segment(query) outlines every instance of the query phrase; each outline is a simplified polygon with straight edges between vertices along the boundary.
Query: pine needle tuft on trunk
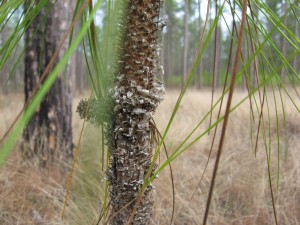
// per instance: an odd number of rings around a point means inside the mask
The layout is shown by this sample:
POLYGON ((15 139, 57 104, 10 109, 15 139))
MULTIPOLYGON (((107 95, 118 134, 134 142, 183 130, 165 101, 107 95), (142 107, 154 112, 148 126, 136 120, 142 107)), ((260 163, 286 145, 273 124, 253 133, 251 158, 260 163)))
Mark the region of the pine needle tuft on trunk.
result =
MULTIPOLYGON (((153 150, 155 146, 153 135, 152 126, 150 122, 159 102, 163 100, 165 90, 162 83, 155 78, 161 76, 163 71, 159 54, 161 46, 159 42, 158 32, 164 28, 165 21, 159 17, 161 0, 131 0, 122 5, 120 23, 117 31, 122 35, 118 39, 118 48, 113 79, 107 76, 108 86, 104 88, 104 94, 87 100, 81 100, 77 108, 80 117, 97 126, 102 125, 105 131, 105 140, 109 150, 109 162, 107 174, 110 187, 111 217, 109 217, 110 224, 119 225, 127 224, 130 217, 134 210, 137 198, 142 188, 148 171, 152 162, 153 150)), ((132 224, 149 224, 151 220, 153 203, 152 194, 153 185, 149 185, 146 189, 134 217, 132 224)), ((98 89, 96 93, 101 93, 98 89)))

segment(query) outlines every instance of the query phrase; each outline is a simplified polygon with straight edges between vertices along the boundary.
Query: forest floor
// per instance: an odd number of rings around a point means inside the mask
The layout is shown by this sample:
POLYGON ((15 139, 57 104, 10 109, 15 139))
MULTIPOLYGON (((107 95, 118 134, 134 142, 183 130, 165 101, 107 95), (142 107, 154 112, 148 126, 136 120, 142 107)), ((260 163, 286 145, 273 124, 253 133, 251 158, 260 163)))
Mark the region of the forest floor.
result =
MULTIPOLYGON (((265 104, 264 117, 264 131, 260 130, 255 155, 256 136, 260 112, 252 99, 253 118, 248 98, 245 91, 237 90, 234 95, 233 106, 245 98, 245 102, 241 105, 231 114, 228 126, 209 216, 208 224, 225 225, 275 225, 268 176, 268 165, 266 155, 266 145, 271 157, 270 170, 278 221, 280 225, 300 225, 300 115, 287 96, 283 95, 284 114, 278 92, 274 98, 271 92, 267 92, 268 100, 265 104)), ((68 224, 73 225, 96 224, 101 211, 105 187, 105 173, 102 169, 101 130, 90 125, 85 125, 80 151, 72 184, 70 199, 67 205, 65 220, 61 222, 61 215, 66 187, 66 178, 60 177, 52 169, 40 170, 23 166, 18 153, 18 143, 7 162, 0 170, 0 224, 7 225, 37 224, 42 225, 68 224)), ((172 162, 175 188, 175 200, 174 225, 201 225, 208 194, 212 171, 219 141, 222 124, 220 122, 207 170, 198 189, 197 187, 204 170, 210 151, 214 131, 204 135, 194 144, 172 162)), ((211 94, 209 90, 202 91, 189 91, 184 98, 165 141, 169 154, 175 151, 180 144, 209 111, 211 104, 211 94)), ((154 192, 155 202, 153 224, 165 225, 170 224, 173 199, 170 171, 167 166, 159 175, 154 184, 156 188, 154 192)), ((0 95, 0 138, 4 134, 22 106, 24 95, 20 94, 0 95)), ((179 95, 179 91, 171 90, 166 93, 166 98, 159 107, 154 117, 159 130, 163 133, 179 95)), ((81 127, 83 122, 75 112, 81 97, 77 95, 73 102, 73 123, 74 141, 77 145, 81 127)), ((209 126, 209 115, 191 137, 187 143, 191 143, 194 138, 202 134, 209 126)), ((218 107, 214 111, 212 117, 212 124, 217 119, 218 107)), ((300 106, 300 100, 295 96, 291 95, 296 105, 300 106)), ((160 165, 166 158, 164 152, 161 152, 160 165)), ((216 102, 221 93, 217 92, 214 98, 216 102)), ((260 105, 258 94, 255 102, 260 105)), ((88 92, 84 97, 88 99, 88 92)))

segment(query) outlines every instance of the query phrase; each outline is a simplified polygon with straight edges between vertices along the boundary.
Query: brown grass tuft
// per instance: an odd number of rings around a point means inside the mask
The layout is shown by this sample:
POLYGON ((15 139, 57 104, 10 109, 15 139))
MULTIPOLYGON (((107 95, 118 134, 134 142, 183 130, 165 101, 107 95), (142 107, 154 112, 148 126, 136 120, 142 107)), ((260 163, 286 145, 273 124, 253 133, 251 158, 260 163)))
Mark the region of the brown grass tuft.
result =
MULTIPOLYGON (((101 169, 100 131, 92 126, 86 126, 74 181, 71 192, 71 198, 67 209, 66 220, 62 222, 60 217, 66 184, 66 179, 59 176, 54 169, 44 170, 38 170, 22 166, 17 153, 17 147, 5 165, 0 171, 0 224, 44 224, 95 224, 101 209, 104 192, 104 173, 101 169)), ((231 115, 225 144, 217 178, 209 219, 209 224, 225 225, 239 224, 248 225, 261 225, 274 224, 267 173, 266 154, 261 134, 259 139, 257 156, 255 157, 251 142, 250 127, 249 101, 247 100, 240 108, 231 115)), ((277 180, 278 153, 276 117, 272 96, 269 92, 270 122, 265 121, 268 139, 270 136, 271 156, 272 180, 279 220, 279 224, 300 224, 300 143, 299 139, 300 131, 300 115, 293 107, 289 100, 284 95, 287 125, 287 131, 284 130, 283 114, 281 109, 278 110, 280 140, 279 144, 280 166, 280 176, 278 190, 276 186, 277 180), (288 143, 288 153, 285 159, 286 150, 284 141, 287 137, 288 143)), ((191 197, 203 172, 209 152, 212 135, 207 135, 180 156, 172 163, 175 179, 176 201, 174 224, 179 225, 186 225, 201 224, 203 216, 219 135, 219 131, 208 168, 203 180, 193 199, 191 197)), ((166 142, 170 154, 186 136, 191 129, 201 120, 210 107, 210 91, 189 91, 186 96, 168 136, 166 142)), ((172 208, 172 191, 169 170, 166 168, 155 182, 155 211, 154 224, 169 224, 172 208)), ((22 105, 22 95, 16 94, 0 98, 1 109, 0 134, 2 135, 12 121, 16 112, 22 105)), ((156 123, 161 131, 165 128, 178 95, 178 91, 168 91, 166 99, 159 108, 155 116, 156 123)), ((73 125, 76 141, 82 123, 75 114, 73 125)), ((254 143, 258 120, 258 113, 254 107, 256 116, 252 132, 252 141, 254 143)), ((237 90, 234 96, 234 104, 247 93, 237 90)), ((199 127, 198 135, 208 127, 208 119, 199 127)), ((79 101, 77 97, 73 104, 75 108, 79 101)), ((217 109, 212 116, 215 120, 217 113, 217 109)), ((276 105, 280 106, 278 96, 276 105)), ((267 119, 267 110, 265 110, 265 119, 267 119)), ((165 159, 162 152, 161 161, 165 159)))

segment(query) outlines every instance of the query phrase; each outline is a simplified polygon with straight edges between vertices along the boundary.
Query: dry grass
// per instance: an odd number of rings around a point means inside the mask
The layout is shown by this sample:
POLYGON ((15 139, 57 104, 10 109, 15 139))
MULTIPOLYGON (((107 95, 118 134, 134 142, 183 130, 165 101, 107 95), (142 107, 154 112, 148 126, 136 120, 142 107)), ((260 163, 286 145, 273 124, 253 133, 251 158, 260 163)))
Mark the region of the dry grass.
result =
MULTIPOLYGON (((65 178, 59 177, 54 170, 40 171, 22 166, 18 157, 17 148, 0 172, 0 224, 95 224, 101 209, 104 185, 104 173, 101 169, 101 150, 99 146, 100 130, 87 125, 84 135, 83 141, 72 189, 70 202, 67 209, 66 220, 61 222, 60 216, 66 183, 65 178)), ((213 198, 209 219, 209 224, 236 224, 255 225, 274 224, 268 179, 265 147, 260 136, 256 158, 251 145, 249 104, 247 100, 231 116, 213 198)), ((299 152, 300 116, 284 95, 287 125, 287 134, 284 130, 283 113, 279 108, 280 158, 280 177, 278 189, 276 189, 277 175, 277 161, 278 157, 276 115, 272 98, 269 92, 270 123, 265 121, 265 127, 271 132, 266 135, 271 138, 271 163, 273 187, 279 220, 279 224, 300 224, 300 156, 299 152), (283 141, 286 133, 288 140, 288 154, 285 160, 285 145, 283 141)), ((207 135, 176 159, 172 164, 173 168, 176 194, 176 202, 174 224, 179 225, 186 225, 201 224, 205 206, 220 132, 218 132, 215 146, 213 148, 212 157, 202 182, 193 199, 191 197, 203 172, 208 156, 213 134, 207 135)), ((166 143, 170 154, 181 143, 188 133, 203 117, 210 107, 210 91, 195 92, 191 90, 186 96, 168 136, 166 143)), ((154 224, 169 224, 172 207, 172 190, 169 172, 167 167, 160 175, 156 182, 154 224)), ((0 135, 2 135, 12 121, 17 111, 22 107, 23 96, 17 94, 4 97, 0 97, 0 115, 2 119, 0 123, 0 135)), ((177 91, 169 91, 165 100, 158 109, 155 118, 160 130, 165 128, 178 95, 177 91)), ((75 114, 73 127, 76 141, 80 130, 81 122, 75 114)), ((195 133, 199 134, 209 127, 207 119, 195 133)), ((235 95, 235 104, 246 94, 238 90, 235 95)), ((252 132, 256 133, 258 121, 256 117, 252 132)), ((75 98, 74 105, 78 103, 80 98, 75 98)), ((166 158, 162 153, 161 162, 166 158)), ((212 116, 214 121, 217 113, 212 116)))

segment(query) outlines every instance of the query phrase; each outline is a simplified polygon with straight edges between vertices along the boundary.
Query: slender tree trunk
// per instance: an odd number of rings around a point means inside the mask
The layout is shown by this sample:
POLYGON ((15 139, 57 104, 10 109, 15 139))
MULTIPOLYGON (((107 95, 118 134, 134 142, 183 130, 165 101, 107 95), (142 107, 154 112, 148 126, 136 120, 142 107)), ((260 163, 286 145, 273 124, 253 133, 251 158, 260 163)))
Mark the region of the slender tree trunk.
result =
MULTIPOLYGON (((57 79, 26 128, 23 134, 24 140, 21 148, 21 152, 24 159, 31 160, 36 159, 35 162, 43 167, 52 162, 67 163, 72 157, 71 101, 71 97, 68 74, 63 72, 57 79)), ((50 0, 48 4, 55 4, 47 17, 45 26, 42 25, 43 16, 47 13, 40 13, 37 17, 34 22, 26 32, 26 43, 29 43, 28 48, 25 54, 25 101, 29 98, 38 81, 41 74, 50 61, 58 47, 66 30, 68 16, 67 3, 63 1, 50 0), (44 34, 45 40, 42 39, 44 34), (36 34, 34 31, 37 29, 36 34)), ((53 67, 60 60, 62 53, 67 48, 63 48, 53 67)), ((26 0, 25 6, 30 2, 26 0)))
MULTIPOLYGON (((214 57, 213 78, 213 90, 220 85, 220 61, 221 55, 220 57, 221 51, 221 43, 222 39, 221 34, 221 28, 218 24, 215 29, 214 46, 214 57)), ((220 2, 219 1, 215 1, 215 16, 217 16, 218 12, 218 8, 220 4, 220 2)))
MULTIPOLYGON (((203 66, 203 61, 202 57, 201 57, 198 67, 198 77, 197 75, 198 79, 197 86, 200 90, 202 87, 202 82, 203 66)), ((201 37, 201 27, 202 23, 201 12, 201 0, 198 0, 198 8, 199 14, 198 23, 199 33, 201 37)))
MULTIPOLYGON (((281 52, 284 58, 285 57, 287 56, 287 42, 283 36, 282 37, 282 46, 281 44, 282 48, 281 52)), ((286 75, 285 71, 285 67, 284 65, 281 69, 280 73, 281 81, 284 82, 285 82, 286 75)), ((288 5, 288 3, 286 2, 282 2, 284 10, 284 12, 286 12, 288 5)), ((287 23, 288 15, 285 15, 284 22, 283 20, 283 25, 287 26, 287 23)))
MULTIPOLYGON (((215 62, 213 70, 214 76, 214 82, 213 84, 214 88, 218 87, 220 83, 220 66, 221 42, 221 28, 218 26, 217 25, 215 32, 215 43, 214 58, 215 58, 214 62, 215 62)), ((217 9, 216 12, 217 14, 217 9)))
MULTIPOLYGON (((9 74, 8 61, 4 64, 4 65, 1 72, 1 84, 2 94, 6 95, 7 93, 7 88, 6 86, 9 74)), ((1 33, 2 43, 5 43, 7 41, 8 37, 8 31, 7 24, 3 29, 3 31, 1 33)))
MULTIPOLYGON (((299 74, 299 65, 298 67, 299 59, 299 54, 295 55, 295 56, 293 60, 293 68, 297 74, 298 72, 299 74)), ((295 35, 298 39, 300 38, 299 31, 299 25, 297 20, 295 20, 295 35)), ((299 44, 298 47, 300 47, 299 44)), ((299 11, 298 14, 299 16, 299 11)))
POLYGON ((173 63, 173 53, 172 55, 173 49, 173 12, 172 1, 169 1, 165 2, 166 6, 166 10, 168 17, 168 24, 169 26, 167 28, 167 41, 166 39, 167 44, 166 71, 166 76, 174 76, 173 63))
MULTIPOLYGON (((160 65, 164 66, 165 56, 165 49, 162 45, 161 47, 160 56, 160 65)), ((162 10, 161 9, 162 13, 162 16, 161 16, 163 20, 165 20, 166 10, 165 4, 164 3, 162 10)), ((160 79, 162 83, 165 83, 165 74, 163 69, 162 68, 161 75, 160 79)), ((162 33, 161 38, 162 38, 161 43, 164 43, 165 39, 165 35, 163 34, 162 33)))
MULTIPOLYGON (((151 131, 150 122, 152 114, 161 100, 164 92, 163 86, 156 79, 159 63, 157 52, 157 31, 161 25, 156 22, 159 15, 160 4, 160 0, 130 0, 128 4, 128 19, 125 30, 123 50, 121 57, 115 90, 114 126, 113 124, 114 138, 112 145, 110 160, 110 167, 108 171, 108 176, 110 183, 111 191, 110 195, 111 199, 112 214, 117 213, 117 215, 112 219, 111 224, 116 225, 121 225, 126 224, 135 205, 135 201, 140 191, 147 172, 151 164, 152 148, 152 144, 150 140, 151 131)), ((149 224, 151 219, 153 202, 152 195, 152 187, 148 186, 144 193, 140 204, 134 217, 132 224, 136 225, 149 224)))
POLYGON ((184 24, 184 46, 183 63, 183 84, 186 82, 188 73, 188 60, 189 42, 189 0, 185 0, 185 7, 184 24))

